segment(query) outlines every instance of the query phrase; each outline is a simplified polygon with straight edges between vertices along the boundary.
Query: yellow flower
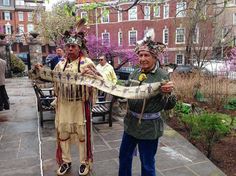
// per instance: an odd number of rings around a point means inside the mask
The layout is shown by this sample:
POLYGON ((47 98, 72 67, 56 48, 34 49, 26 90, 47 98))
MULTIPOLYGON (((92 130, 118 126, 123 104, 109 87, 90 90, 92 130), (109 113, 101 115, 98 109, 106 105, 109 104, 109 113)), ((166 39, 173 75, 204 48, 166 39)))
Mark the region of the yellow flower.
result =
POLYGON ((147 77, 145 73, 141 73, 138 78, 139 81, 141 82, 147 79, 147 77))

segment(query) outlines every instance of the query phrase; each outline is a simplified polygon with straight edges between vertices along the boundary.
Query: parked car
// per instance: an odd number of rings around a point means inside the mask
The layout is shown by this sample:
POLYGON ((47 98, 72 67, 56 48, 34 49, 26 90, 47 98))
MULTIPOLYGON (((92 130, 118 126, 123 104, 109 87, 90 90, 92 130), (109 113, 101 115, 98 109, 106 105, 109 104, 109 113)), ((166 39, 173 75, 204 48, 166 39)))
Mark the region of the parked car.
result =
POLYGON ((25 65, 29 65, 28 64, 30 60, 30 58, 29 53, 25 52, 20 53, 16 54, 17 57, 22 60, 25 64, 25 65))
POLYGON ((180 73, 189 73, 193 72, 194 68, 193 66, 189 65, 178 65, 173 71, 173 72, 180 73))
POLYGON ((134 68, 130 67, 121 67, 120 69, 116 70, 116 73, 119 79, 124 80, 128 80, 128 78, 130 74, 130 73, 134 71, 134 68))

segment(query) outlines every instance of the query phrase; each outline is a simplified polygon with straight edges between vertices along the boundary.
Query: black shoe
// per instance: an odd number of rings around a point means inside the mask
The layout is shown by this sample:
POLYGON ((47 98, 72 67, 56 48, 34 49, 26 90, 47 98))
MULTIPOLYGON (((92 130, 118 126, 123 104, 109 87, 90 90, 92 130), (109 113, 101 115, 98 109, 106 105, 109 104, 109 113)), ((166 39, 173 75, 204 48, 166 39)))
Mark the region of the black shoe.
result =
POLYGON ((89 172, 89 165, 83 164, 82 163, 79 169, 79 176, 84 176, 88 174, 89 172))
POLYGON ((10 105, 8 100, 5 105, 4 103, 4 108, 5 110, 9 110, 10 109, 10 105))
POLYGON ((57 171, 57 175, 63 175, 67 173, 70 169, 71 167, 71 163, 63 163, 59 168, 57 171))

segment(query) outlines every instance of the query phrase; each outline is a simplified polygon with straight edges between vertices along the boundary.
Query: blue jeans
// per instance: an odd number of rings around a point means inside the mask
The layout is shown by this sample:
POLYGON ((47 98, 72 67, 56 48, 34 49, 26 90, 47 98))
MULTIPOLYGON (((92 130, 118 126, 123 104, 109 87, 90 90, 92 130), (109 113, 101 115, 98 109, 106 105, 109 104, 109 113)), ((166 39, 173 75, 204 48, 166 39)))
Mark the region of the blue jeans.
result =
POLYGON ((158 139, 154 140, 143 140, 137 139, 129 135, 125 132, 124 132, 121 144, 119 156, 119 176, 132 176, 132 164, 133 154, 136 146, 138 145, 138 149, 140 154, 141 166, 141 176, 156 176, 155 167, 155 155, 157 151, 158 145, 158 139))

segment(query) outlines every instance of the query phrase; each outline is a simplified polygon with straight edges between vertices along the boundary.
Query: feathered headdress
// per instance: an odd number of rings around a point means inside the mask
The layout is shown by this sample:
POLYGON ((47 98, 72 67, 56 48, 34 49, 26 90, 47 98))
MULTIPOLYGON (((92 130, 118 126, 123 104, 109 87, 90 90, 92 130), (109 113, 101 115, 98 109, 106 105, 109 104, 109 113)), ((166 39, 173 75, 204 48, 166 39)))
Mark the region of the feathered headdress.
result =
POLYGON ((63 40, 66 46, 66 44, 75 44, 79 46, 82 51, 87 53, 88 51, 87 47, 86 46, 86 42, 87 42, 85 38, 85 32, 81 30, 84 26, 86 22, 86 21, 83 17, 81 20, 77 22, 74 28, 73 28, 69 31, 65 31, 63 36, 63 40))
POLYGON ((160 54, 163 53, 164 53, 165 46, 166 48, 165 44, 164 44, 160 42, 154 42, 155 34, 153 29, 151 29, 145 34, 147 35, 145 35, 143 40, 137 42, 136 46, 135 51, 137 54, 141 51, 147 51, 149 52, 156 57, 160 54))

